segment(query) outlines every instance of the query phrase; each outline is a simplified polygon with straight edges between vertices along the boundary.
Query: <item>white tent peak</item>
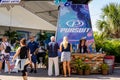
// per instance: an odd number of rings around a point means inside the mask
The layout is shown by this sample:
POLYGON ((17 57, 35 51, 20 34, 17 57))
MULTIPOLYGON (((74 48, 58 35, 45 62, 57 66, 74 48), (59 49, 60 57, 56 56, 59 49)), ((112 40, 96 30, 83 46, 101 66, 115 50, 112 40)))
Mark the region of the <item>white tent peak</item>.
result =
POLYGON ((41 30, 56 31, 56 27, 48 22, 44 20, 36 15, 32 13, 26 9, 19 5, 16 5, 8 11, 5 7, 0 7, 0 19, 1 17, 0 24, 2 26, 8 26, 22 28, 36 29, 41 30))

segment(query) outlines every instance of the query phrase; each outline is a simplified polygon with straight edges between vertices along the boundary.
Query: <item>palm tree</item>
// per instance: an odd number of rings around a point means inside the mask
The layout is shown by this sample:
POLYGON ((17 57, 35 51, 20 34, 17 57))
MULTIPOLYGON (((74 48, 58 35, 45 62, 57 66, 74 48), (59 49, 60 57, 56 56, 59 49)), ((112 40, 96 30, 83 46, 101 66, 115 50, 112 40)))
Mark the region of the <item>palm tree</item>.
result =
POLYGON ((106 21, 98 20, 97 22, 97 26, 100 31, 102 31, 102 34, 100 34, 105 36, 103 37, 108 37, 112 35, 111 32, 111 28, 108 26, 110 26, 106 21), (109 34, 109 35, 108 36, 108 34, 109 34))
POLYGON ((120 38, 120 5, 114 3, 110 3, 110 4, 105 6, 102 10, 103 12, 101 16, 102 20, 98 20, 97 23, 97 25, 98 29, 105 33, 107 35, 109 35, 109 37, 116 38, 120 38))

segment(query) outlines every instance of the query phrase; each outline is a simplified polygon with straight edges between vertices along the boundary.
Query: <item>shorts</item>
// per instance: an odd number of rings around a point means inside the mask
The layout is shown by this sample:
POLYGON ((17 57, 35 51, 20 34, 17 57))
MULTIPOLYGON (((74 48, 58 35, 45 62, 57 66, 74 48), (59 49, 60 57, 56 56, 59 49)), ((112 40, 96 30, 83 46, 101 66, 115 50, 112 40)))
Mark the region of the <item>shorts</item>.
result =
POLYGON ((61 62, 68 61, 72 60, 71 59, 71 53, 69 52, 62 52, 61 55, 61 62))
POLYGON ((15 63, 15 67, 13 68, 16 68, 22 71, 23 69, 24 71, 24 65, 26 64, 26 60, 28 59, 17 59, 15 63))
POLYGON ((5 55, 4 58, 5 61, 10 61, 10 55, 5 55))
POLYGON ((33 54, 32 54, 31 58, 32 62, 36 64, 37 60, 37 56, 33 54))

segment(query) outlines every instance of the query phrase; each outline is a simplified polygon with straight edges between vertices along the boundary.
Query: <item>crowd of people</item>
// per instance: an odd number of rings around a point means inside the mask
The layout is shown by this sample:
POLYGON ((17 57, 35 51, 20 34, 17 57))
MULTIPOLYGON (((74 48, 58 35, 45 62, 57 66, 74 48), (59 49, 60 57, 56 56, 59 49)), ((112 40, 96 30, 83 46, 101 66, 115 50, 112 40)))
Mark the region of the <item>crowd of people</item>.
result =
MULTIPOLYGON (((53 36, 51 36, 51 40, 48 44, 46 48, 45 47, 44 42, 37 43, 34 39, 34 36, 30 36, 30 41, 27 43, 25 38, 22 38, 19 43, 20 44, 16 51, 16 52, 13 57, 12 60, 13 63, 16 60, 15 67, 18 66, 18 63, 20 60, 21 66, 19 70, 22 72, 23 80, 27 80, 27 74, 28 74, 27 70, 27 66, 30 66, 30 73, 37 73, 37 64, 40 64, 41 60, 40 59, 42 56, 42 64, 45 65, 45 60, 46 52, 48 52, 48 76, 54 76, 52 75, 58 76, 60 75, 59 70, 59 61, 58 52, 61 52, 61 57, 60 62, 62 62, 63 72, 64 77, 69 76, 71 76, 71 71, 70 64, 71 58, 72 46, 69 42, 68 38, 66 37, 67 36, 63 37, 63 41, 60 44, 60 45, 55 41, 55 37, 53 36), (53 71, 55 71, 55 74, 53 74, 53 71), (54 69, 53 67, 54 64, 54 69), (17 58, 17 60, 15 59, 17 58)), ((0 54, 0 74, 2 70, 2 65, 4 61, 7 65, 8 69, 8 73, 10 74, 10 64, 9 60, 10 56, 10 49, 7 53, 6 50, 6 48, 11 46, 9 42, 8 41, 7 37, 4 36, 2 39, 2 44, 1 42, 0 49, 1 53, 0 54)), ((85 40, 82 40, 80 45, 79 44, 80 52, 81 52, 85 53, 86 51, 85 40)))

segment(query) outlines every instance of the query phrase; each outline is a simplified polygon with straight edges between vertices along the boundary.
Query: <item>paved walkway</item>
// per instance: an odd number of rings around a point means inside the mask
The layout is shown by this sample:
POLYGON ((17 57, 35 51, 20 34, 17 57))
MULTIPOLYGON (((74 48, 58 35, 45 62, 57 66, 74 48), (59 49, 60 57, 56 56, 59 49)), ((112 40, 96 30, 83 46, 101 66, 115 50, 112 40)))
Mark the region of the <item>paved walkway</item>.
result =
MULTIPOLYGON (((39 68, 38 73, 34 74, 36 73, 32 73, 30 74, 29 72, 29 76, 28 80, 120 80, 120 69, 115 69, 113 74, 111 75, 104 75, 106 76, 99 74, 92 74, 87 76, 83 75, 73 75, 70 77, 62 77, 62 75, 61 75, 58 77, 51 76, 53 77, 48 77, 47 72, 47 70, 45 69, 40 69, 39 68)), ((0 80, 22 80, 21 73, 13 73, 9 74, 5 73, 1 73, 0 76, 0 80)))

